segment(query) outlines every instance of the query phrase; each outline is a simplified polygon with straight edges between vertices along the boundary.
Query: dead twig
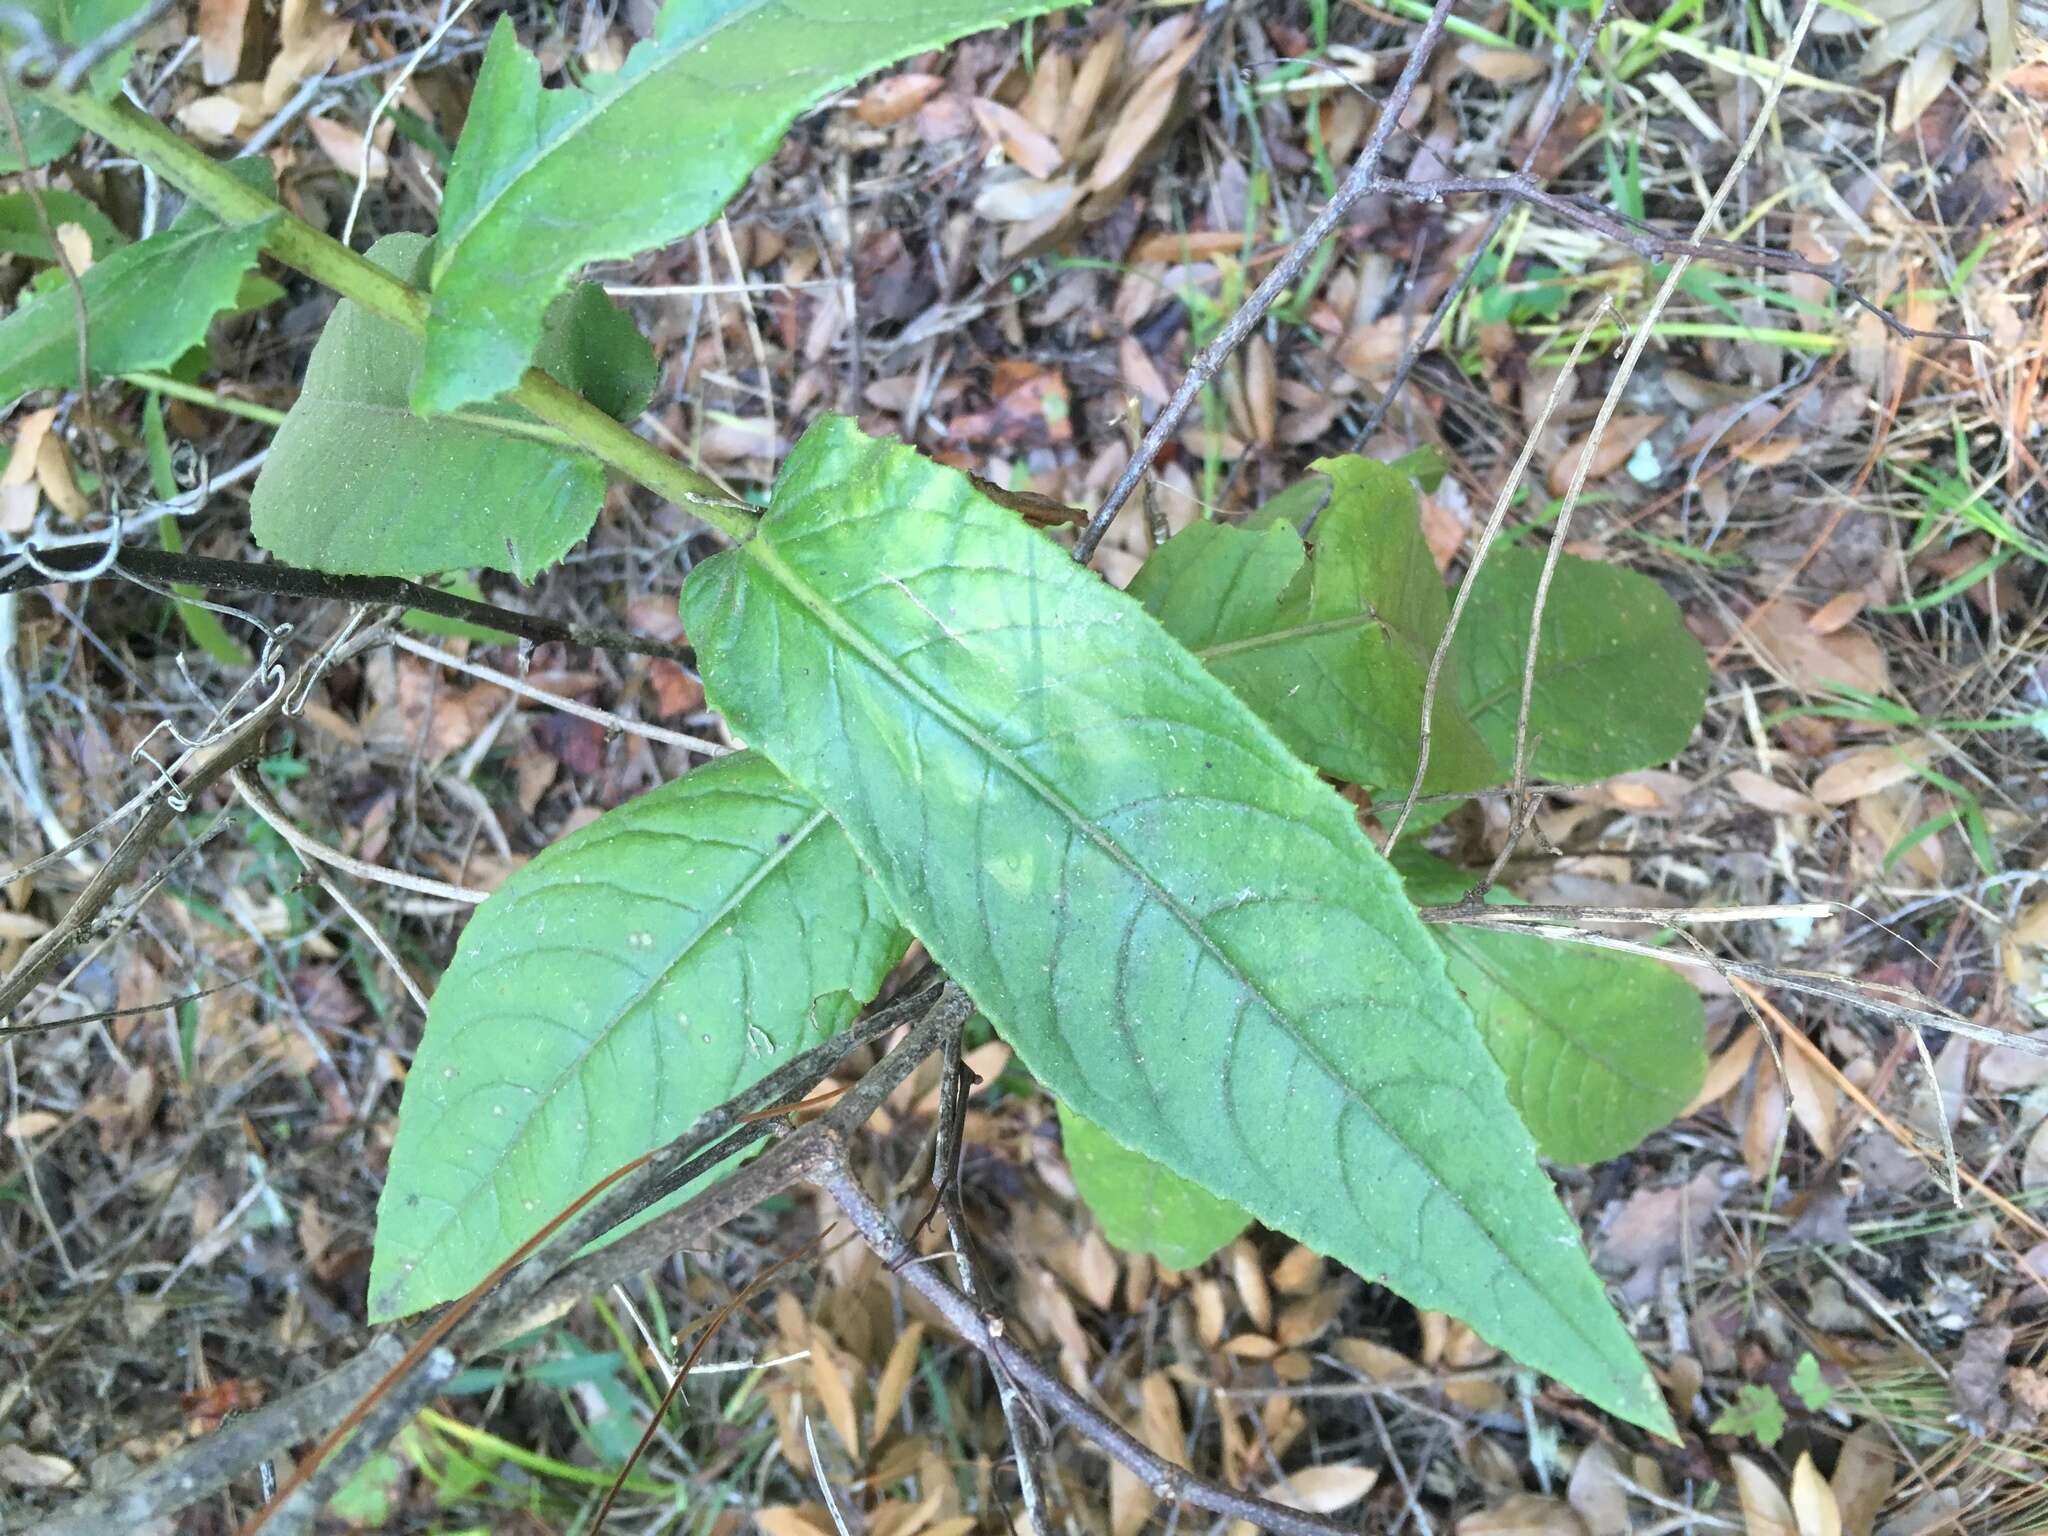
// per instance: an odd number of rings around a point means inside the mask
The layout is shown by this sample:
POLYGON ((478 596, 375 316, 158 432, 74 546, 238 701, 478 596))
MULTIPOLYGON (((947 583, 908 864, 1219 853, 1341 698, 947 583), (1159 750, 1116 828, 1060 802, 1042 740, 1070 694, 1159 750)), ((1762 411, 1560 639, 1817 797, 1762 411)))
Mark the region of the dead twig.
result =
POLYGON ((1076 540, 1074 558, 1085 563, 1200 394, 1235 348, 1248 338, 1280 295, 1298 279, 1324 241, 1333 233, 1352 207, 1373 189, 1377 164, 1442 34, 1453 6, 1452 0, 1438 0, 1384 105, 1356 163, 1337 193, 1215 337, 1192 361, 1173 395, 1154 422, 1103 503, 1076 540))

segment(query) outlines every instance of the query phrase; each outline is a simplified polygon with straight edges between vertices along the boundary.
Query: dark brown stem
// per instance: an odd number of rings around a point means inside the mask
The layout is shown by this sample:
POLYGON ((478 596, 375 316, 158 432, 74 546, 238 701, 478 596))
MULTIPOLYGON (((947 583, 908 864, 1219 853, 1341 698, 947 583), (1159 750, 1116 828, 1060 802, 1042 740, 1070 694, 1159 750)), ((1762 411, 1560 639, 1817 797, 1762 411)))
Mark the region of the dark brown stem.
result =
MULTIPOLYGON (((615 653, 665 657, 695 668, 695 655, 691 648, 621 631, 570 623, 514 610, 399 578, 332 574, 277 564, 220 559, 130 546, 122 548, 113 569, 154 581, 189 584, 218 591, 258 592, 351 604, 396 604, 498 630, 529 641, 575 644, 615 653)), ((0 578, 0 594, 42 586, 70 571, 84 572, 98 566, 102 548, 65 546, 36 554, 40 565, 60 575, 52 577, 29 566, 0 578)))
POLYGON ((1249 336, 1282 293, 1297 281, 1323 242, 1334 232, 1351 208, 1375 187, 1378 162, 1440 38, 1453 7, 1452 0, 1438 0, 1384 105, 1358 160, 1337 193, 1207 347, 1195 356, 1171 399, 1154 422, 1106 499, 1077 539, 1073 556, 1085 563, 1200 394, 1233 350, 1249 336))

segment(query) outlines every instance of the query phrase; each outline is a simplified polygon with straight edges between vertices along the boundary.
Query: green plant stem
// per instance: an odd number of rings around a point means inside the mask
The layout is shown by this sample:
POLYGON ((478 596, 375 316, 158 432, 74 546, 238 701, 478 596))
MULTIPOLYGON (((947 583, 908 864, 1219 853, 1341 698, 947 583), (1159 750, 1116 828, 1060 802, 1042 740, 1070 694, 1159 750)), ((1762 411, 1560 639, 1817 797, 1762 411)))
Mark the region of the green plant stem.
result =
MULTIPOLYGON (((115 148, 142 161, 223 220, 242 223, 279 215, 265 248, 279 260, 380 317, 418 333, 425 333, 430 306, 428 295, 404 283, 233 176, 220 164, 147 114, 122 100, 104 104, 88 96, 45 88, 35 95, 115 148)), ((729 499, 711 479, 660 451, 540 369, 529 368, 509 398, 625 477, 676 505, 685 506, 730 538, 744 541, 754 532, 756 513, 729 499)))
POLYGON ((283 424, 286 413, 271 407, 225 395, 202 386, 189 384, 163 374, 148 372, 121 374, 122 381, 137 387, 224 413, 240 417, 275 428, 283 424))

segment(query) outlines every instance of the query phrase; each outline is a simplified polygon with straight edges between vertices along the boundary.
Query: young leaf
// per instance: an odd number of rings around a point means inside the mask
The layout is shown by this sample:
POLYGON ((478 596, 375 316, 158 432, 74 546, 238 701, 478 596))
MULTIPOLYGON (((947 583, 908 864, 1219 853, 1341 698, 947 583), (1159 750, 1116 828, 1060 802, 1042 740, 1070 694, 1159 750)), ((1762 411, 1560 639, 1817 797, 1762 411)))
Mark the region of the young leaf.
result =
MULTIPOLYGON (((1509 1094, 1543 1156, 1559 1162, 1591 1163, 1619 1156, 1677 1115, 1699 1090, 1706 1070, 1703 1008, 1697 992, 1669 967, 1648 958, 1546 941, 1540 937, 1444 924, 1430 930, 1445 952, 1450 977, 1469 1003, 1490 1051, 1506 1076, 1509 1094)), ((1417 904, 1455 904, 1472 882, 1452 866, 1427 854, 1404 850, 1395 859, 1417 904)), ((1511 905, 1514 899, 1496 891, 1492 899, 1511 905)))
MULTIPOLYGON (((1685 626, 1676 604, 1654 581, 1636 572, 1566 554, 1560 558, 1547 599, 1530 713, 1530 774, 1539 779, 1583 783, 1666 762, 1683 750, 1702 717, 1708 680, 1704 651, 1685 626)), ((1482 567, 1452 657, 1460 703, 1502 764, 1512 764, 1529 626, 1545 552, 1503 545, 1491 551, 1482 567)))
POLYGON ((1251 1222, 1247 1212, 1177 1174, 1157 1161, 1123 1146, 1094 1124, 1062 1103, 1059 1111, 1065 1155, 1079 1192, 1100 1223, 1109 1241, 1123 1250, 1148 1252, 1172 1269, 1195 1268, 1236 1237, 1251 1222))
MULTIPOLYGON (((1339 779, 1380 788, 1407 787, 1418 756, 1422 698, 1429 661, 1448 618, 1447 594, 1421 533, 1413 483, 1390 466, 1350 455, 1315 464, 1329 480, 1329 495, 1316 520, 1311 552, 1288 521, 1275 518, 1260 532, 1209 522, 1194 523, 1163 545, 1132 580, 1129 591, 1179 640, 1194 652, 1308 762, 1339 779)), ((1444 793, 1486 787, 1502 777, 1491 753, 1442 686, 1437 699, 1427 790, 1444 793)))
POLYGON ((376 1229, 369 1311, 381 1320, 458 1297, 599 1177, 683 1132, 696 1118, 799 1052, 841 1030, 873 995, 908 943, 830 819, 763 759, 739 753, 637 798, 545 850, 475 912, 436 994, 407 1085, 376 1229))
MULTIPOLYGON (((67 49, 90 43, 140 9, 148 0, 29 0, 5 9, 34 20, 46 39, 67 49)), ((83 131, 62 112, 16 88, 11 100, 26 148, 28 166, 42 166, 67 153, 79 140, 83 131)), ((91 70, 83 89, 102 101, 113 97, 135 53, 132 44, 115 50, 91 70)), ((13 16, 0 16, 0 54, 10 55, 29 38, 13 16)), ((0 125, 0 175, 25 169, 11 133, 0 125)))
MULTIPOLYGON (((103 259, 116 248, 129 242, 99 208, 80 194, 50 187, 39 192, 52 227, 60 229, 66 224, 78 224, 90 238, 95 260, 103 259)), ((19 255, 36 262, 55 263, 56 256, 38 218, 33 201, 27 192, 0 193, 0 252, 19 255)))
POLYGON ((535 355, 539 316, 571 274, 590 261, 628 257, 678 239, 712 220, 804 108, 828 93, 897 59, 1052 7, 1053 0, 666 0, 652 37, 633 48, 617 74, 587 76, 580 87, 542 89, 539 64, 502 17, 492 35, 448 178, 433 271, 426 368, 411 397, 418 411, 434 413, 493 398, 511 388, 535 355))
MULTIPOLYGON (((202 340, 215 315, 235 304, 244 273, 256 262, 272 220, 225 226, 194 206, 167 231, 142 241, 112 249, 79 276, 88 314, 88 363, 95 378, 167 367, 202 340)), ((60 283, 23 303, 0 323, 0 405, 32 389, 76 385, 78 373, 75 299, 67 283, 60 283)))
MULTIPOLYGON (((480 566, 506 570, 525 581, 556 560, 587 533, 602 504, 605 472, 595 457, 528 435, 547 431, 511 406, 489 405, 453 418, 424 419, 411 413, 407 400, 422 361, 420 338, 346 301, 338 305, 313 352, 303 392, 277 435, 251 498, 256 541, 286 561, 327 571, 411 577, 480 566)), ((651 350, 624 314, 594 285, 583 285, 548 308, 540 358, 555 376, 619 419, 636 415, 650 397, 656 376, 651 350)), ((431 243, 417 234, 393 234, 377 242, 369 258, 408 282, 420 279, 429 264, 431 243)))
POLYGON ((738 731, 830 810, 896 910, 1056 1096, 1133 1148, 1417 1302, 1462 1316, 1489 1340, 1623 1416, 1668 1431, 1656 1387, 1594 1276, 1435 947, 1349 807, 1142 610, 949 470, 825 417, 791 453, 756 536, 692 571, 681 604, 713 700, 738 731))

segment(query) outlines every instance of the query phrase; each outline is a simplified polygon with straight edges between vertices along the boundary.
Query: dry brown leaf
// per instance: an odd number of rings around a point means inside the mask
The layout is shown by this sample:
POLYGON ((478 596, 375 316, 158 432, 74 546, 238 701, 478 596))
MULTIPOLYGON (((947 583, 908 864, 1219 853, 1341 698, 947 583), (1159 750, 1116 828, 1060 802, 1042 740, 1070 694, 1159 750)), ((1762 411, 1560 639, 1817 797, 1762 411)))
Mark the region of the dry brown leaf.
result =
POLYGON ((1285 1348, 1299 1348, 1319 1337, 1333 1324, 1342 1311, 1347 1297, 1347 1289, 1339 1284, 1332 1284, 1282 1309, 1277 1318, 1274 1333, 1276 1340, 1285 1348))
POLYGON ((861 1443, 853 1398, 853 1377, 834 1342, 822 1327, 813 1322, 809 1330, 810 1376, 813 1392, 844 1446, 858 1461, 861 1443))
POLYGON ((91 505, 77 485, 69 453, 61 437, 54 433, 45 433, 40 441, 35 462, 35 476, 44 496, 56 511, 73 523, 84 523, 91 515, 91 505))
MULTIPOLYGON (((1639 446, 1660 428, 1666 419, 1663 415, 1615 415, 1588 460, 1587 480, 1596 482, 1621 467, 1639 446)), ((1571 442, 1550 467, 1546 481, 1553 496, 1565 496, 1591 443, 1591 430, 1571 442)))
POLYGON ((49 1133, 64 1124, 63 1117, 49 1110, 32 1109, 15 1114, 4 1126, 4 1135, 25 1140, 49 1133))
POLYGON ((1873 1536, 1877 1514, 1890 1496, 1895 1476, 1894 1453, 1889 1440, 1879 1425, 1865 1422, 1843 1442, 1830 1484, 1841 1516, 1843 1536, 1873 1536))
POLYGON ((978 191, 973 206, 977 215, 992 222, 1022 224, 1058 218, 1077 200, 1079 192, 1071 176, 1044 182, 1028 175, 988 179, 978 191))
POLYGON ((754 1522, 766 1536, 834 1536, 834 1530, 828 1513, 813 1506, 765 1506, 754 1511, 752 1517, 754 1522))
POLYGON ((1741 1455, 1731 1455, 1729 1459, 1734 1473, 1747 1536, 1800 1536, 1788 1501, 1768 1472, 1755 1462, 1741 1455))
POLYGON ((1091 1227, 1079 1240, 1074 1261, 1075 1279, 1081 1295, 1098 1311, 1107 1311, 1114 1303, 1118 1272, 1115 1257, 1099 1230, 1091 1227))
POLYGON ((1138 84, 1122 106, 1086 183, 1089 192, 1105 192, 1118 186, 1131 173, 1167 123, 1183 83, 1185 69, 1202 45, 1203 37, 1198 32, 1178 43, 1138 84))
POLYGON ((90 234, 81 224, 70 222, 57 224, 55 231, 58 243, 75 274, 81 275, 91 268, 94 257, 90 234))
POLYGON ((249 0, 200 0, 195 31, 200 47, 202 81, 209 86, 219 86, 235 80, 240 72, 247 42, 247 27, 250 9, 249 0))
POLYGON ((1272 447, 1277 435, 1277 369, 1272 348, 1264 333, 1253 336, 1246 346, 1244 356, 1245 394, 1253 439, 1262 446, 1272 447))
POLYGON ((36 512, 41 499, 33 486, 0 484, 0 531, 16 535, 28 532, 33 526, 36 512))
POLYGON ((77 1470, 68 1460, 54 1454, 33 1452, 19 1443, 11 1442, 0 1446, 0 1483, 26 1488, 59 1488, 68 1486, 80 1480, 77 1470))
POLYGON ((49 923, 28 913, 0 909, 0 940, 36 939, 49 930, 49 923))
POLYGON ((1767 1178, 1786 1122, 1787 1098, 1774 1058, 1761 1054, 1757 1059, 1748 1114, 1744 1122, 1742 1144, 1745 1165, 1753 1179, 1760 1182, 1767 1178))
POLYGON ((1170 399, 1170 391, 1156 365, 1135 337, 1126 334, 1118 344, 1119 371, 1125 385, 1153 406, 1164 406, 1170 399))
POLYGON ((1415 1361, 1391 1348, 1361 1337, 1346 1337, 1335 1340, 1330 1350, 1344 1363, 1376 1382, 1417 1378, 1423 1374, 1422 1367, 1415 1361))
POLYGON ((2024 1154, 2022 1168, 2022 1186, 2028 1189, 2048 1187, 2048 1120, 2043 1120, 2030 1135, 2024 1154))
POLYGON ((1813 798, 1828 806, 1845 804, 1917 778, 1918 768, 1925 763, 1929 753, 1923 746, 1905 747, 1886 745, 1852 750, 1830 764, 1813 783, 1813 798))
POLYGON ((1844 685, 1874 693, 1887 692, 1890 686, 1888 666, 1873 638, 1852 625, 1822 636, 1809 625, 1812 609, 1784 598, 1759 606, 1746 620, 1743 631, 1752 651, 1802 692, 1820 692, 1832 685, 1844 685))
POLYGON ((21 418, 4 470, 0 470, 0 486, 27 485, 34 477, 37 458, 43 441, 58 413, 56 406, 29 413, 21 418))
MULTIPOLYGON (((306 121, 321 151, 334 166, 350 178, 355 178, 362 169, 364 144, 362 135, 353 126, 321 116, 309 116, 306 121)), ((369 154, 368 177, 371 182, 382 182, 389 174, 389 161, 384 149, 373 143, 369 154)), ((388 143, 390 126, 388 118, 380 127, 379 137, 388 143)))
POLYGON ((1586 1448, 1574 1468, 1567 1486, 1567 1500, 1580 1518, 1589 1536, 1630 1536, 1631 1528, 1627 1494, 1618 1462, 1607 1443, 1601 1440, 1586 1448))
POLYGON ((1456 50, 1457 61, 1473 74, 1493 84, 1510 85, 1521 84, 1540 77, 1549 69, 1548 60, 1521 49, 1487 47, 1476 43, 1465 43, 1456 50))
POLYGON ((944 79, 936 74, 904 73, 878 81, 864 93, 853 109, 857 117, 871 127, 888 127, 912 115, 945 85, 944 79))
POLYGON ((1232 1244, 1229 1255, 1232 1279, 1246 1313, 1255 1327, 1262 1332, 1271 1328, 1273 1313, 1271 1297, 1262 1265, 1255 1246, 1247 1238, 1241 1238, 1232 1244))
POLYGON ((1748 804, 1774 815, 1821 816, 1826 815, 1826 808, 1812 796, 1793 788, 1782 785, 1765 774, 1749 769, 1736 769, 1728 775, 1729 786, 1748 804))
POLYGON ((1378 1481, 1378 1470, 1349 1464, 1337 1464, 1305 1468, 1275 1482, 1263 1490, 1263 1497, 1282 1506, 1310 1513, 1334 1514, 1363 1499, 1378 1481))
POLYGON ((1809 1452, 1802 1452, 1795 1466, 1791 1482, 1790 1501, 1799 1536, 1843 1536, 1843 1521, 1835 1496, 1829 1484, 1819 1472, 1809 1452))
POLYGON ((1840 1103, 1840 1093, 1835 1081, 1806 1053, 1794 1047, 1783 1051, 1784 1077, 1790 1098, 1792 1115, 1822 1155, 1832 1158, 1836 1147, 1835 1129, 1840 1103))
POLYGON ((1271 1277, 1273 1288, 1283 1296, 1308 1296, 1322 1285, 1326 1267, 1323 1258, 1304 1244, 1296 1244, 1274 1267, 1271 1277))
POLYGON ((1109 26, 1090 46, 1075 74, 1054 138, 1063 155, 1072 156, 1092 126, 1094 113, 1122 57, 1125 33, 1121 26, 1109 26))
POLYGON ((1040 180, 1051 178, 1063 164, 1064 158, 1054 141, 1020 112, 991 100, 977 97, 970 100, 970 108, 977 122, 1002 151, 1009 161, 1040 180))
POLYGON ((1279 1353, 1280 1347, 1276 1341, 1261 1334, 1245 1333, 1234 1336, 1223 1343, 1222 1352, 1237 1358, 1256 1360, 1269 1360, 1279 1353))
POLYGON ((1245 238, 1241 232, 1226 230, 1197 230, 1193 231, 1157 231, 1141 237, 1131 248, 1127 259, 1171 263, 1187 263, 1204 261, 1214 256, 1234 254, 1244 246, 1245 238))
POLYGON ((1460 1519, 1455 1526, 1456 1536, 1587 1536, 1586 1528, 1570 1505, 1562 1500, 1519 1492, 1490 1508, 1460 1519))
POLYGON ((877 1443, 885 1438, 901 1404, 916 1366, 926 1325, 921 1321, 911 1321, 893 1342, 874 1392, 871 1434, 877 1443))
POLYGON ((1213 1348, 1221 1343, 1226 1317, 1223 1295, 1220 1284, 1212 1278, 1206 1276, 1197 1281, 1192 1291, 1199 1340, 1205 1347, 1213 1348))
POLYGON ((281 49, 267 67, 261 89, 261 111, 267 115, 280 109, 304 80, 334 66, 347 46, 352 29, 350 21, 330 19, 319 0, 285 0, 279 12, 278 35, 281 49))
POLYGON ((1832 634, 1853 621, 1867 605, 1868 598, 1860 591, 1849 591, 1838 594, 1809 616, 1806 622, 1809 628, 1818 635, 1832 634))
POLYGON ((253 90, 247 93, 232 91, 194 98, 178 108, 173 116, 186 134, 215 145, 238 139, 245 127, 253 126, 261 117, 260 105, 242 100, 243 94, 256 95, 253 90))

